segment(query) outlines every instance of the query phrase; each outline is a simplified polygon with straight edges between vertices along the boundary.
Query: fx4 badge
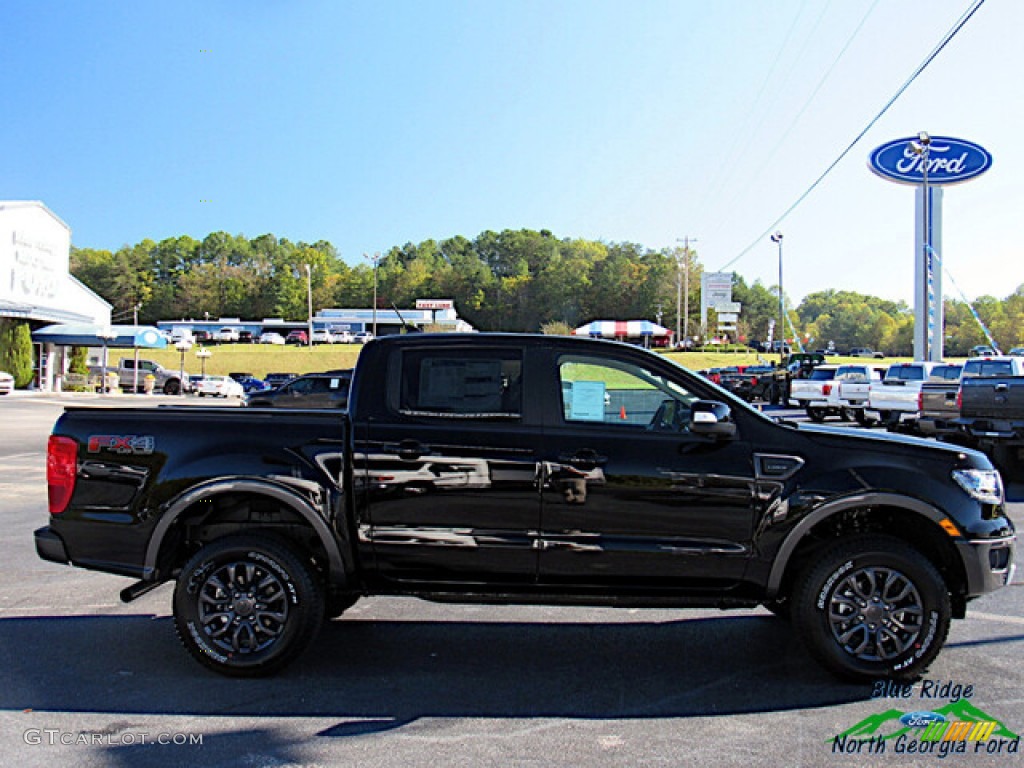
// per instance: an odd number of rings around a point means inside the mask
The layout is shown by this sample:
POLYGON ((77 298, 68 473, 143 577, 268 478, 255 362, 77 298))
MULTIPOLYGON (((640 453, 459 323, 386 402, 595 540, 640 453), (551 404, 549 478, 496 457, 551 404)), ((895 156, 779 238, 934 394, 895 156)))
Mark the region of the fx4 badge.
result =
POLYGON ((92 453, 98 453, 104 450, 108 450, 120 454, 148 455, 153 453, 155 448, 155 440, 154 436, 120 435, 89 435, 87 442, 87 452, 92 453))

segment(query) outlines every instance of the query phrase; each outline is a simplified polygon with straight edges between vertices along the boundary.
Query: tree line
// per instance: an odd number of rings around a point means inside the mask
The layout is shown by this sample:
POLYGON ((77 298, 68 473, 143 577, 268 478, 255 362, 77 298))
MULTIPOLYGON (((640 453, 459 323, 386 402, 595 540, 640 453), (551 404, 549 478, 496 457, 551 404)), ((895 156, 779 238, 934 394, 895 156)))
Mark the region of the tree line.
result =
MULTIPOLYGON (((536 331, 555 322, 573 327, 595 319, 652 319, 673 330, 677 323, 677 292, 686 284, 690 334, 699 333, 700 276, 704 270, 695 250, 678 247, 656 250, 635 243, 559 238, 547 230, 485 231, 471 239, 462 236, 404 244, 350 266, 329 241, 294 242, 267 233, 254 238, 217 231, 200 240, 185 236, 143 241, 114 251, 72 247, 71 273, 114 306, 114 319, 121 322, 137 315, 141 324, 180 318, 306 319, 308 278, 314 308, 372 306, 375 280, 378 308, 409 307, 418 298, 452 298, 461 316, 480 330, 536 331)), ((830 340, 838 350, 864 345, 894 355, 912 354, 913 314, 908 305, 840 289, 809 294, 796 308, 788 305, 786 338, 797 337, 812 348, 824 348, 830 340)), ((743 305, 735 341, 765 340, 770 320, 778 317, 778 286, 747 282, 734 272, 733 299, 743 305)), ((1004 350, 1024 342, 1024 285, 1006 298, 982 297, 971 304, 1004 350)), ((954 357, 987 340, 966 303, 946 300, 947 353, 954 357)))

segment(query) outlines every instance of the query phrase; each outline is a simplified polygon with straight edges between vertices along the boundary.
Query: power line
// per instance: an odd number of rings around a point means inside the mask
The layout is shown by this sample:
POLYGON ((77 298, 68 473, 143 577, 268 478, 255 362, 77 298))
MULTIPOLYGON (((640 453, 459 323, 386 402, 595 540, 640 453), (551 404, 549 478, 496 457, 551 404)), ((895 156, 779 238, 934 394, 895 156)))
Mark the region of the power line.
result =
POLYGON ((797 27, 806 6, 806 0, 801 5, 776 53, 774 60, 766 72, 759 89, 744 118, 736 123, 729 151, 726 153, 727 163, 710 185, 708 194, 704 195, 704 209, 707 209, 710 200, 717 198, 728 180, 734 175, 740 153, 737 149, 742 135, 740 126, 749 126, 754 120, 755 116, 760 115, 760 119, 756 122, 755 127, 749 130, 743 142, 743 150, 747 147, 754 137, 764 118, 765 110, 760 109, 761 103, 770 82, 797 27))
POLYGON ((961 17, 939 43, 869 123, 811 185, 775 220, 744 249, 730 261, 721 267, 718 271, 725 271, 737 262, 755 247, 807 198, 875 125, 917 78, 930 64, 963 27, 983 4, 986 0, 975 0, 973 4, 961 17))
POLYGON ((793 129, 813 102, 841 60, 856 38, 878 4, 881 0, 875 0, 861 19, 825 73, 820 79, 810 95, 788 125, 783 133, 769 153, 765 157, 757 171, 752 174, 751 180, 757 180, 761 175, 790 135, 793 129))

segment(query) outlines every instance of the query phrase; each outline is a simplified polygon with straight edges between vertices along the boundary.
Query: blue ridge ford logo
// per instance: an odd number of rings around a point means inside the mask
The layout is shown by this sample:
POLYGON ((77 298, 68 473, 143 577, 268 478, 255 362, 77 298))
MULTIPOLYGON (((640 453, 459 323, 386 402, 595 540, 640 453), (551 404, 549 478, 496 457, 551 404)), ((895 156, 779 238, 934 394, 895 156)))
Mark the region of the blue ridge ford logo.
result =
MULTIPOLYGON (((928 183, 934 185, 947 185, 963 182, 976 177, 988 170, 992 163, 992 155, 982 147, 974 143, 949 137, 932 137, 928 152, 928 183)), ((925 157, 912 151, 911 143, 918 140, 914 137, 891 141, 875 149, 869 156, 869 166, 873 172, 887 179, 900 183, 918 185, 922 183, 925 157)))

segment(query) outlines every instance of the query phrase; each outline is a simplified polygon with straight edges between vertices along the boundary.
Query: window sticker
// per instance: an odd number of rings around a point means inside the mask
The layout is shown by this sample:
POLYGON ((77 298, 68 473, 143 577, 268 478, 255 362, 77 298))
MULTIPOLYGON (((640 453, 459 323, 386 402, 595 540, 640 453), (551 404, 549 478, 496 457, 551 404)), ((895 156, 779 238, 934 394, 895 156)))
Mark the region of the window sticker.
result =
POLYGON ((605 414, 605 394, 606 386, 604 382, 598 381, 574 381, 570 390, 571 402, 569 419, 574 420, 603 422, 605 414))

